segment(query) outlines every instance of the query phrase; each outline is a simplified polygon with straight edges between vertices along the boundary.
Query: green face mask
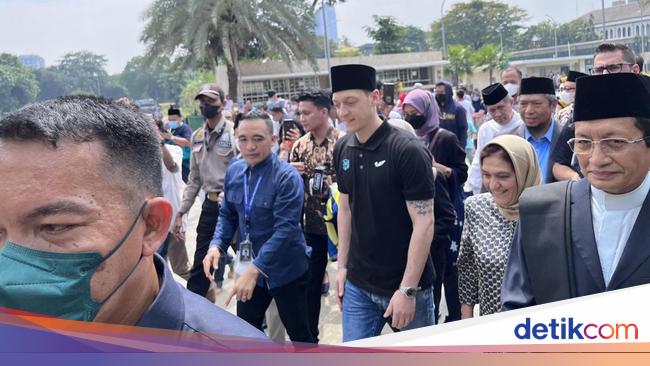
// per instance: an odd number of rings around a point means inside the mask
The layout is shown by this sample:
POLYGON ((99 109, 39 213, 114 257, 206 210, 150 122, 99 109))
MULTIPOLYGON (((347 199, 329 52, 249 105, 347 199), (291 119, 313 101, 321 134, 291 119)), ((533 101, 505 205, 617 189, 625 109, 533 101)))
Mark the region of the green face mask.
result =
POLYGON ((42 251, 28 248, 12 242, 7 241, 0 251, 0 307, 3 307, 65 319, 87 321, 92 321, 101 307, 123 284, 130 276, 140 262, 140 259, 129 273, 110 293, 102 302, 96 302, 92 300, 90 282, 98 267, 118 250, 129 237, 146 205, 146 201, 126 234, 106 257, 96 252, 86 253, 59 253, 42 251))

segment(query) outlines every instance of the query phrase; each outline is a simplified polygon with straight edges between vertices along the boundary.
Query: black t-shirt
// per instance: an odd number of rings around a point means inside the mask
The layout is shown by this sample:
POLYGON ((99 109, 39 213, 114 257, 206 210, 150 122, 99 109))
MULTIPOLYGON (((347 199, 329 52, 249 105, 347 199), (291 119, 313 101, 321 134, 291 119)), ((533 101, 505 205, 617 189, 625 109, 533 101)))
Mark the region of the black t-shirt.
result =
POLYGON ((563 128, 558 138, 557 144, 556 144, 551 156, 552 160, 553 161, 571 168, 575 171, 581 174, 577 161, 573 161, 573 153, 567 142, 571 139, 575 137, 575 126, 572 122, 563 128))
MULTIPOLYGON (((405 201, 429 200, 434 197, 435 184, 432 171, 432 156, 421 141, 407 132, 391 126, 385 121, 364 144, 359 143, 355 135, 351 133, 340 139, 335 146, 334 155, 334 166, 336 170, 339 192, 348 194, 351 213, 351 240, 348 258, 348 279, 357 286, 372 293, 390 297, 400 286, 406 266, 410 239, 413 227, 405 201)), ((431 287, 435 275, 430 255, 426 262, 419 284, 422 288, 431 287)))

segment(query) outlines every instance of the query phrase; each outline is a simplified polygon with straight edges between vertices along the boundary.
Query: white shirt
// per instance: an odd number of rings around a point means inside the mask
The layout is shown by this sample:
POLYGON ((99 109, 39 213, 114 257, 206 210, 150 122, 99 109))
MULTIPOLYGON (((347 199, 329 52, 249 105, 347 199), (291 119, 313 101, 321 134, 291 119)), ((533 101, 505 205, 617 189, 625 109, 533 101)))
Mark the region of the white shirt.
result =
POLYGON ((457 100, 457 103, 461 104, 461 106, 465 109, 466 113, 466 117, 468 122, 472 122, 473 124, 473 118, 472 116, 475 111, 471 102, 471 100, 465 99, 461 100, 457 100))
POLYGON ((181 170, 183 155, 183 149, 179 146, 167 144, 165 146, 170 153, 174 161, 178 168, 178 171, 174 173, 170 172, 165 166, 163 161, 162 166, 162 190, 164 198, 170 201, 172 208, 172 221, 170 225, 169 232, 172 232, 175 217, 181 205, 182 199, 182 194, 184 187, 184 183, 182 179, 182 168, 181 170))
POLYGON ((468 182, 475 195, 481 193, 482 184, 482 180, 480 168, 480 154, 483 147, 497 136, 511 134, 518 134, 519 130, 524 125, 519 113, 513 111, 513 116, 507 124, 501 125, 492 119, 481 125, 478 131, 476 152, 470 166, 468 176, 468 182))
POLYGON ((641 185, 631 192, 617 195, 610 194, 591 186, 591 203, 593 226, 602 271, 606 286, 608 285, 620 259, 641 209, 650 189, 650 172, 641 185))

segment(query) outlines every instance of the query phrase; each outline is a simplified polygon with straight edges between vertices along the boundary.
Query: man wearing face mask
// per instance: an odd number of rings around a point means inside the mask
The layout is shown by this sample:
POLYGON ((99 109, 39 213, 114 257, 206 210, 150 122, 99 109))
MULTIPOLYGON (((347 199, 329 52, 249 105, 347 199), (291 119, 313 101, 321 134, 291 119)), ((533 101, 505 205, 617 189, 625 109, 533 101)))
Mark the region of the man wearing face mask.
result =
POLYGON ((512 97, 514 102, 513 105, 514 108, 517 112, 519 109, 518 98, 520 93, 519 92, 521 81, 523 76, 521 71, 517 67, 513 66, 509 66, 501 72, 501 83, 508 92, 511 98, 512 97))
MULTIPOLYGON (((232 123, 224 119, 223 104, 225 99, 223 90, 217 84, 204 84, 195 98, 199 101, 201 111, 205 119, 203 126, 195 131, 192 137, 192 151, 189 180, 183 195, 183 200, 179 211, 175 219, 174 233, 181 240, 184 235, 181 231, 182 219, 192 206, 200 189, 206 192, 205 198, 197 227, 197 239, 192 271, 187 285, 188 289, 202 296, 206 295, 211 282, 203 275, 202 261, 206 254, 216 226, 219 214, 219 195, 222 191, 225 173, 230 161, 236 154, 236 145, 234 141, 234 131, 232 123)), ((223 256, 220 271, 217 275, 217 282, 223 275, 223 269, 225 265, 225 256, 223 256)))
POLYGON ((162 259, 156 252, 166 236, 172 217, 172 206, 161 194, 161 143, 156 131, 141 115, 106 99, 74 96, 29 105, 0 120, 0 171, 10 172, 0 190, 0 306, 69 320, 88 321, 198 332, 209 338, 215 334, 258 337, 262 334, 230 314, 178 285, 162 259), (41 187, 47 181, 47 190, 41 187))
POLYGON ((467 115, 468 112, 458 103, 454 99, 452 88, 451 84, 445 81, 436 82, 435 93, 435 98, 440 110, 440 127, 454 133, 458 139, 460 146, 464 150, 467 144, 467 134, 468 130, 467 115))
POLYGON ((588 76, 587 74, 571 70, 568 74, 565 82, 560 87, 560 101, 565 107, 558 111, 555 118, 559 125, 565 126, 572 122, 573 114, 573 103, 575 98, 576 84, 576 78, 588 76))
POLYGON ((182 178, 185 183, 187 183, 189 174, 190 167, 191 145, 192 131, 191 127, 184 123, 182 117, 180 109, 179 109, 172 105, 168 110, 168 125, 171 133, 165 136, 166 143, 179 146, 183 149, 182 172, 182 178))

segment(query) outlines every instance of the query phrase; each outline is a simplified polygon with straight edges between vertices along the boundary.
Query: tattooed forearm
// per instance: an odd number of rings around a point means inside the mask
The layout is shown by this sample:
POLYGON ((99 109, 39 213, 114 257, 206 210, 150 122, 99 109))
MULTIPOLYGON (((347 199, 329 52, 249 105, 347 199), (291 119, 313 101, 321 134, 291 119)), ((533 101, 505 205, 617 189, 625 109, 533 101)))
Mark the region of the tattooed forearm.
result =
POLYGON ((409 206, 415 209, 417 214, 423 216, 429 215, 433 214, 433 201, 434 200, 430 199, 429 200, 407 201, 406 201, 409 206))

